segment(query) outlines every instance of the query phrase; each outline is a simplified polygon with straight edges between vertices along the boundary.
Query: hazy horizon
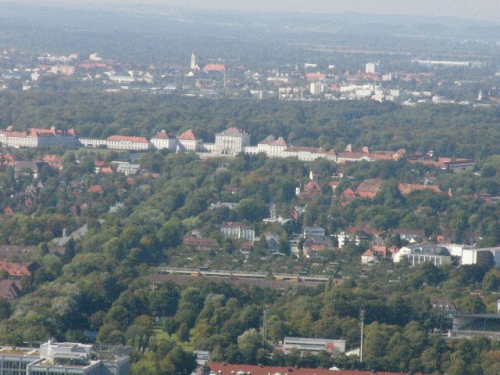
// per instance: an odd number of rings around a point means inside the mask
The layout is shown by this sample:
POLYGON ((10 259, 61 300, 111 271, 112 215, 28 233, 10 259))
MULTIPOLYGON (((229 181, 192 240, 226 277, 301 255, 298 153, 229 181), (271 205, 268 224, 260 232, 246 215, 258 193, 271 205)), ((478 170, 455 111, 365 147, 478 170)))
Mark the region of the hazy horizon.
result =
POLYGON ((283 12, 308 14, 313 13, 340 13, 352 11, 366 14, 381 15, 398 15, 444 17, 453 17, 477 20, 500 21, 500 0, 483 0, 479 2, 448 0, 437 1, 433 0, 412 0, 404 2, 397 0, 311 0, 307 1, 297 0, 276 0, 271 2, 260 0, 248 0, 244 3, 233 0, 147 0, 143 1, 137 0, 128 0, 124 2, 120 0, 107 0, 103 1, 91 0, 11 0, 3 3, 43 5, 48 6, 65 6, 89 8, 113 6, 120 6, 121 10, 126 9, 127 5, 131 5, 131 11, 136 6, 144 7, 151 6, 180 7, 196 10, 208 10, 246 12, 259 12, 266 13, 283 12))

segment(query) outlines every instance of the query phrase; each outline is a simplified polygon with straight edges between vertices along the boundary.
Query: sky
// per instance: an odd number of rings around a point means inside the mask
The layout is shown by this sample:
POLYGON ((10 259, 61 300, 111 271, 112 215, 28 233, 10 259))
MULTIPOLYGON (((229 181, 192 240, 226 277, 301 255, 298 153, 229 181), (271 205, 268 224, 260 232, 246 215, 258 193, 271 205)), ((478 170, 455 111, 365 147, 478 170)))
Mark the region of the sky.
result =
POLYGON ((369 14, 391 15, 400 14, 410 15, 441 16, 500 21, 500 0, 6 0, 15 3, 56 5, 54 4, 68 5, 89 6, 93 7, 100 6, 104 3, 125 5, 125 3, 140 4, 151 4, 165 6, 181 6, 194 9, 200 9, 256 12, 288 12, 311 13, 340 13, 346 11, 354 11, 369 14))

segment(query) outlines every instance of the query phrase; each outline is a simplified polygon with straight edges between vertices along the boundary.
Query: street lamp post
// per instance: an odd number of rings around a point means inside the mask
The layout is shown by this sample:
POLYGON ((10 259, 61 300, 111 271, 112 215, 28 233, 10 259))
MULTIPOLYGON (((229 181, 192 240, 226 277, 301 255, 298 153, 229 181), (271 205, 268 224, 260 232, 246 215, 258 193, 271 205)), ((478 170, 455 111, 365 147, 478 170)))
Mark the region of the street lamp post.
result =
POLYGON ((360 362, 363 362, 363 357, 364 331, 364 326, 365 310, 360 310, 361 331, 360 340, 360 362))

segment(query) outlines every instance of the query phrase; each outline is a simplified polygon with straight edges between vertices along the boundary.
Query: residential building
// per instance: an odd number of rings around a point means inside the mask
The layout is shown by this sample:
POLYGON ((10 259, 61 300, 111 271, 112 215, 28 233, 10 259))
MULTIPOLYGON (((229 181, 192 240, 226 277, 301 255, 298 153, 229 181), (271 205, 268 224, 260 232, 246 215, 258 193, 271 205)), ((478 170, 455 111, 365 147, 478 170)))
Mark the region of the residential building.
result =
POLYGON ((358 187, 355 192, 357 196, 361 197, 362 198, 366 198, 373 199, 378 193, 381 190, 383 182, 382 180, 377 178, 372 178, 374 179, 368 179, 363 181, 358 187))
POLYGON ((400 191, 403 195, 407 195, 413 191, 418 191, 422 190, 427 189, 431 190, 437 193, 441 193, 441 192, 440 188, 436 185, 424 184, 407 184, 399 183, 398 187, 400 191))
POLYGON ((393 260, 396 263, 400 263, 405 257, 409 260, 411 265, 413 266, 424 263, 429 262, 437 266, 439 265, 451 263, 451 255, 446 247, 432 244, 419 244, 406 247, 403 247, 394 255, 393 260))
POLYGON ((4 270, 11 277, 20 279, 25 276, 31 276, 34 271, 39 267, 34 263, 30 263, 26 264, 13 262, 7 262, 0 260, 0 270, 4 270))
POLYGON ((127 176, 131 175, 136 174, 140 171, 140 165, 138 164, 134 164, 126 162, 111 162, 116 165, 117 165, 116 171, 120 173, 124 173, 127 176))
POLYGON ((458 313, 458 312, 454 304, 451 299, 447 298, 439 297, 433 297, 431 298, 430 299, 430 304, 433 310, 437 310, 442 311, 448 314, 449 315, 454 315, 458 313))
POLYGON ((188 246, 190 246, 197 250, 204 251, 217 249, 220 247, 218 241, 214 239, 208 238, 197 237, 192 235, 185 235, 183 238, 183 245, 188 246))
POLYGON ((303 236, 303 238, 310 236, 325 237, 326 233, 324 228, 318 227, 304 227, 303 236))
POLYGON ((205 64, 207 65, 203 66, 202 71, 206 73, 211 72, 225 72, 226 68, 224 64, 205 64))
POLYGON ((325 92, 326 85, 322 82, 317 81, 315 82, 311 82, 309 92, 310 90, 311 95, 316 96, 320 95, 325 92))
POLYGON ((379 261, 382 259, 390 257, 397 252, 397 247, 393 246, 389 248, 387 246, 379 245, 374 245, 363 253, 361 257, 361 263, 366 264, 379 261))
POLYGON ((425 231, 423 230, 415 229, 395 228, 397 229, 391 229, 390 232, 393 235, 399 235, 401 240, 405 240, 410 242, 414 242, 418 239, 424 239, 425 237, 425 231))
POLYGON ((358 235, 358 234, 342 231, 341 233, 336 236, 338 241, 338 244, 339 248, 342 248, 349 243, 353 243, 357 246, 359 246, 362 240, 368 239, 366 237, 358 235))
POLYGON ((316 197, 321 195, 323 191, 321 186, 317 182, 313 180, 308 183, 304 188, 303 192, 299 193, 300 200, 301 199, 312 199, 316 197))
POLYGON ((226 236, 237 239, 245 239, 254 242, 255 240, 255 231, 250 227, 246 225, 239 223, 228 223, 220 227, 221 232, 226 236))
POLYGON ((366 70, 365 70, 367 74, 377 74, 378 72, 378 63, 373 63, 371 62, 366 64, 366 70))

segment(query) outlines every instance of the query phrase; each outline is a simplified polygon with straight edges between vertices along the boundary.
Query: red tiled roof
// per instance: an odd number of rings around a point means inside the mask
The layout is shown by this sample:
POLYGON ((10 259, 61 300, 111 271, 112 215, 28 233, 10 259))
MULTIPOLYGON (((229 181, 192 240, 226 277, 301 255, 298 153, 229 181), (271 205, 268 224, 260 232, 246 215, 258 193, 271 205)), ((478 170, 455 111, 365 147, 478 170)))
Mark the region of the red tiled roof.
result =
POLYGON ((154 139, 169 139, 174 138, 174 136, 164 130, 162 130, 162 131, 156 134, 153 138, 154 139))
POLYGON ((320 185, 315 181, 313 180, 314 181, 310 181, 304 188, 304 193, 316 193, 320 194, 322 193, 322 189, 320 185))
POLYGON ((216 240, 209 238, 199 238, 194 236, 188 235, 187 235, 183 237, 183 245, 204 248, 218 248, 219 246, 218 242, 216 240))
POLYGON ((313 80, 321 80, 326 78, 326 74, 324 73, 306 73, 306 80, 310 81, 313 80))
POLYGON ((2 130, 1 132, 0 130, 0 134, 3 134, 9 137, 28 137, 28 134, 25 132, 18 132, 10 130, 2 130))
POLYGON ((1 261, 0 262, 0 270, 5 270, 11 276, 17 277, 26 276, 30 276, 32 273, 29 268, 30 267, 20 263, 12 263, 1 261))
POLYGON ((55 132, 56 134, 55 128, 48 129, 32 128, 30 131, 30 136, 50 135, 55 135, 55 132))
MULTIPOLYGON (((241 371, 245 372, 246 374, 259 375, 279 374, 284 375, 361 375, 373 375, 373 371, 343 370, 335 371, 327 369, 313 368, 296 368, 292 367, 270 366, 246 365, 239 365, 215 363, 209 363, 209 368, 217 374, 215 375, 234 375, 241 371)), ((409 375, 409 373, 395 372, 384 372, 378 371, 377 375, 409 375)))
POLYGON ((369 179, 364 181, 360 184, 356 190, 356 194, 363 198, 370 198, 370 199, 374 198, 379 191, 380 191, 382 184, 382 180, 378 179, 369 179))
POLYGON ((88 192, 93 193, 103 193, 104 191, 104 189, 99 185, 93 185, 89 187, 88 192))
POLYGON ((148 141, 145 137, 125 136, 118 135, 114 135, 107 138, 108 141, 125 141, 141 143, 148 143, 148 141))
POLYGON ((183 133, 177 138, 180 140, 197 140, 197 137, 195 133, 190 129, 183 133))
POLYGON ((270 135, 270 136, 267 137, 263 140, 258 143, 260 144, 265 144, 270 145, 275 142, 274 137, 270 135))
POLYGON ((226 68, 224 64, 208 64, 203 67, 203 71, 205 72, 216 71, 221 71, 221 72, 226 70, 226 68))
POLYGON ((110 167, 103 167, 100 169, 100 173, 107 174, 112 174, 114 172, 112 168, 110 167))
POLYGON ((282 136, 275 140, 273 136, 268 136, 263 140, 258 143, 260 144, 264 144, 276 146, 289 147, 289 146, 282 136))
POLYGON ((407 184, 399 183, 398 187, 400 191, 403 195, 407 195, 413 191, 418 190, 430 189, 431 190, 437 193, 441 193, 441 192, 440 188, 436 185, 413 184, 407 184))
POLYGON ((348 188, 343 191, 343 197, 346 198, 356 198, 357 196, 355 192, 350 188, 348 188))
POLYGON ((284 137, 279 137, 278 139, 272 142, 272 145, 277 146, 288 147, 288 145, 284 139, 282 138, 284 137))
POLYGON ((371 249, 367 249, 362 255, 362 256, 369 257, 374 257, 375 254, 374 253, 371 249))

